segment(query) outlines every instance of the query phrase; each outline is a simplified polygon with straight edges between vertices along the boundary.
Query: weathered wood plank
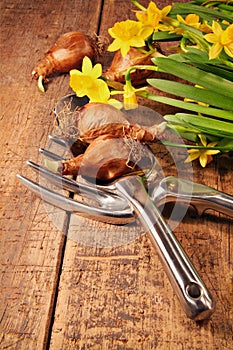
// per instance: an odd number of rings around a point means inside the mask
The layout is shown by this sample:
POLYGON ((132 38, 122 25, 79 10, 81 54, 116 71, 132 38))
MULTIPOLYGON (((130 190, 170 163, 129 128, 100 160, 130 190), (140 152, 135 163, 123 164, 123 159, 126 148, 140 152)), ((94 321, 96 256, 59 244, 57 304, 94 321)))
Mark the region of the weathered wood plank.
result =
MULTIPOLYGON (((141 226, 125 227, 116 227, 81 218, 72 218, 66 247, 52 334, 50 348, 55 349, 130 349, 190 350, 197 349, 218 350, 231 348, 232 322, 232 287, 231 283, 232 263, 231 251, 232 237, 232 221, 218 214, 211 216, 210 214, 195 218, 188 214, 174 231, 216 300, 216 311, 210 321, 196 323, 186 318, 174 294, 151 243, 144 234, 141 226), (138 236, 133 240, 122 244, 122 238, 126 233, 138 236)), ((181 160, 178 165, 180 174, 185 177, 193 175, 195 181, 201 182, 232 194, 232 167, 228 160, 219 159, 203 171, 196 163, 189 171, 194 174, 187 174, 183 161, 186 155, 178 151, 181 160)), ((112 26, 116 20, 124 20, 129 17, 134 18, 130 2, 120 1, 105 1, 101 20, 100 33, 105 36, 108 28, 112 26)), ((167 150, 157 146, 156 151, 166 175, 174 175, 177 169, 167 150)), ((108 53, 102 60, 105 66, 109 63, 112 55, 108 53)), ((162 114, 167 111, 165 106, 153 105, 162 114)), ((161 1, 159 7, 167 5, 170 1, 161 1)), ((146 5, 148 1, 140 1, 146 5)))
POLYGON ((72 2, 68 1, 51 1, 42 2, 22 0, 24 1, 2 1, 1 13, 1 117, 0 121, 1 175, 1 197, 0 201, 1 213, 1 260, 2 264, 1 283, 1 349, 45 349, 48 339, 58 280, 62 253, 64 248, 65 236, 62 232, 62 226, 66 230, 66 214, 50 207, 54 215, 59 215, 61 223, 58 229, 48 215, 48 209, 41 201, 20 185, 16 177, 17 172, 35 177, 26 167, 25 163, 27 158, 39 162, 38 148, 47 144, 48 135, 54 126, 54 117, 52 111, 57 100, 69 91, 68 76, 54 77, 48 87, 46 94, 40 93, 37 87, 37 83, 31 79, 31 72, 34 67, 53 43, 62 33, 72 30, 78 30, 91 33, 97 30, 101 7, 101 1, 72 2), (85 22, 83 16, 85 12, 85 22))

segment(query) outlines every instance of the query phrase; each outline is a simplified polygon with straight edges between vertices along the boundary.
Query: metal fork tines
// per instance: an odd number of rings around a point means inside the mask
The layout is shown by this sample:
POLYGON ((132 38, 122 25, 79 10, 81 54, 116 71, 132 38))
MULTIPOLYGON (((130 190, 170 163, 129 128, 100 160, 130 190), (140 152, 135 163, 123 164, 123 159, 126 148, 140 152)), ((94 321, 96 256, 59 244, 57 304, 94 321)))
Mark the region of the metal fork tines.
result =
POLYGON ((122 198, 114 194, 109 194, 101 190, 101 192, 93 186, 87 185, 84 183, 78 183, 75 181, 66 177, 56 174, 45 168, 31 161, 27 161, 28 166, 40 174, 45 179, 49 180, 49 183, 57 185, 61 188, 70 192, 78 194, 82 196, 82 198, 89 199, 93 202, 91 205, 85 202, 79 201, 59 193, 39 183, 33 181, 21 175, 17 174, 18 179, 28 188, 42 198, 46 202, 66 211, 76 213, 85 217, 108 223, 119 225, 133 222, 135 219, 131 206, 122 198))

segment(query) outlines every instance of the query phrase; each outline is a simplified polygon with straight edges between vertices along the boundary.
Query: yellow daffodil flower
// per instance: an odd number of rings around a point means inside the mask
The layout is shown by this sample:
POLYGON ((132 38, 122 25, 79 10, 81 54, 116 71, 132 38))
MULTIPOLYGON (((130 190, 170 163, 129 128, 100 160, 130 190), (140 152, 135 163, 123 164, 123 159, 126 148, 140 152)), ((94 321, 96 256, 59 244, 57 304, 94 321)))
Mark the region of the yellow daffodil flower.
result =
MULTIPOLYGON (((212 31, 211 25, 210 27, 207 22, 208 21, 203 21, 203 23, 199 22, 200 20, 199 16, 195 14, 188 14, 184 19, 181 15, 177 15, 177 19, 179 23, 184 24, 188 26, 192 27, 201 31, 205 33, 211 33, 212 31)), ((174 29, 170 31, 172 32, 170 33, 183 34, 184 30, 185 29, 181 28, 177 27, 178 28, 172 28, 174 29)), ((177 23, 176 25, 178 25, 177 23)))
MULTIPOLYGON (((217 150, 195 149, 191 149, 189 150, 188 151, 189 155, 185 161, 185 163, 190 162, 191 162, 194 160, 199 158, 199 161, 202 167, 204 167, 212 161, 213 159, 212 155, 218 154, 221 151, 217 150)), ((212 142, 207 145, 207 143, 206 139, 203 135, 199 135, 199 137, 201 141, 202 146, 207 147, 213 147, 218 143, 216 142, 212 142)))
POLYGON ((145 46, 145 41, 147 37, 151 34, 150 30, 142 25, 142 23, 135 21, 131 20, 127 20, 122 22, 116 22, 113 27, 108 29, 109 34, 115 39, 108 47, 108 51, 112 52, 115 51, 120 50, 123 57, 128 53, 131 47, 141 47, 145 46))
POLYGON ((146 91, 147 89, 146 87, 138 88, 134 88, 129 80, 126 80, 126 83, 122 91, 112 91, 111 93, 112 95, 119 94, 123 95, 124 101, 124 108, 127 110, 136 109, 138 106, 137 98, 136 93, 142 91, 146 91))
POLYGON ((159 9, 155 3, 151 1, 148 6, 148 8, 144 11, 136 11, 136 16, 139 21, 146 27, 150 30, 151 35, 154 31, 163 30, 165 31, 170 29, 170 26, 165 25, 160 23, 165 19, 167 15, 170 11, 171 10, 171 6, 170 5, 165 7, 161 10, 159 9))
POLYGON ((224 31, 221 26, 218 22, 214 21, 212 25, 212 27, 213 33, 210 33, 205 35, 205 39, 209 42, 213 44, 210 49, 209 52, 209 57, 210 59, 214 59, 218 57, 222 50, 224 49, 225 53, 232 58, 233 58, 233 24, 229 25, 224 31))
POLYGON ((83 60, 82 67, 82 71, 74 69, 70 71, 70 86, 79 98, 80 97, 87 96, 90 100, 90 102, 94 102, 109 103, 115 105, 119 108, 119 101, 110 99, 110 92, 107 83, 100 78, 102 74, 102 67, 99 63, 92 67, 92 63, 90 59, 86 56, 83 60))
MULTIPOLYGON (((199 21, 199 16, 195 14, 188 14, 184 19, 181 15, 177 15, 177 19, 179 23, 184 24, 191 27, 198 29, 200 28, 201 24, 199 21)), ((173 28, 175 29, 170 32, 172 33, 181 34, 185 31, 183 30, 185 29, 177 27, 179 28, 173 28)))
POLYGON ((126 110, 135 109, 138 107, 137 99, 136 94, 136 90, 131 84, 126 81, 126 85, 124 87, 124 107, 126 110))
POLYGON ((82 67, 82 71, 74 69, 70 71, 70 86, 74 91, 78 97, 88 96, 91 102, 102 101, 107 101, 110 96, 110 92, 106 83, 100 78, 102 74, 102 67, 99 63, 92 67, 92 63, 90 59, 86 56, 83 60, 82 67))
POLYGON ((188 14, 185 18, 184 20, 183 17, 179 15, 177 15, 177 18, 179 22, 187 25, 197 29, 200 27, 201 23, 199 21, 199 16, 195 14, 188 14))

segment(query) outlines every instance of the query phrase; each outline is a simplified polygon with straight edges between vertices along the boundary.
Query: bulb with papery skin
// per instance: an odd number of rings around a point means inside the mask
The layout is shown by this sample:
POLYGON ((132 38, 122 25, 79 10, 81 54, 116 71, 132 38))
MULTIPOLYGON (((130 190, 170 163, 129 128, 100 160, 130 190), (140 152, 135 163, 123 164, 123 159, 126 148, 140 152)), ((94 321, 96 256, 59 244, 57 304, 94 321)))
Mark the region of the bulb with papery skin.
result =
POLYGON ((78 32, 69 32, 60 36, 49 50, 44 57, 34 69, 33 68, 32 74, 35 79, 38 79, 38 85, 40 90, 44 93, 43 81, 46 81, 46 78, 51 75, 57 73, 68 73, 72 69, 80 69, 82 64, 83 59, 86 55, 93 61, 95 54, 95 49, 93 44, 88 36, 82 33, 78 32))

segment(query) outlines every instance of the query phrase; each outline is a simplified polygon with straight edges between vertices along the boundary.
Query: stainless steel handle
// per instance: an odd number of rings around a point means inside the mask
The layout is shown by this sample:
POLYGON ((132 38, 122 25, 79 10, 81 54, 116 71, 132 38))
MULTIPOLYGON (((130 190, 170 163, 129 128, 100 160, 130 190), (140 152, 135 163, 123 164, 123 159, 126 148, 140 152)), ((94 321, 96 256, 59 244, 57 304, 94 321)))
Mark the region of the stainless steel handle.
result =
POLYGON ((144 186, 142 178, 135 176, 130 176, 118 180, 115 185, 117 189, 126 199, 130 201, 144 226, 147 230, 150 236, 153 245, 157 251, 160 259, 165 269, 166 273, 183 308, 188 317, 195 320, 200 320, 208 318, 213 312, 214 308, 214 302, 209 292, 187 256, 171 230, 163 218, 158 210, 150 199, 144 186))
POLYGON ((160 183, 160 188, 159 197, 155 189, 151 196, 153 201, 160 204, 164 204, 164 202, 177 201, 183 203, 189 203, 193 205, 196 209, 199 214, 201 214, 208 209, 212 209, 225 214, 229 216, 233 217, 233 196, 217 190, 208 186, 200 184, 180 178, 170 176, 163 179, 160 183), (161 191, 162 187, 164 191, 161 191))

